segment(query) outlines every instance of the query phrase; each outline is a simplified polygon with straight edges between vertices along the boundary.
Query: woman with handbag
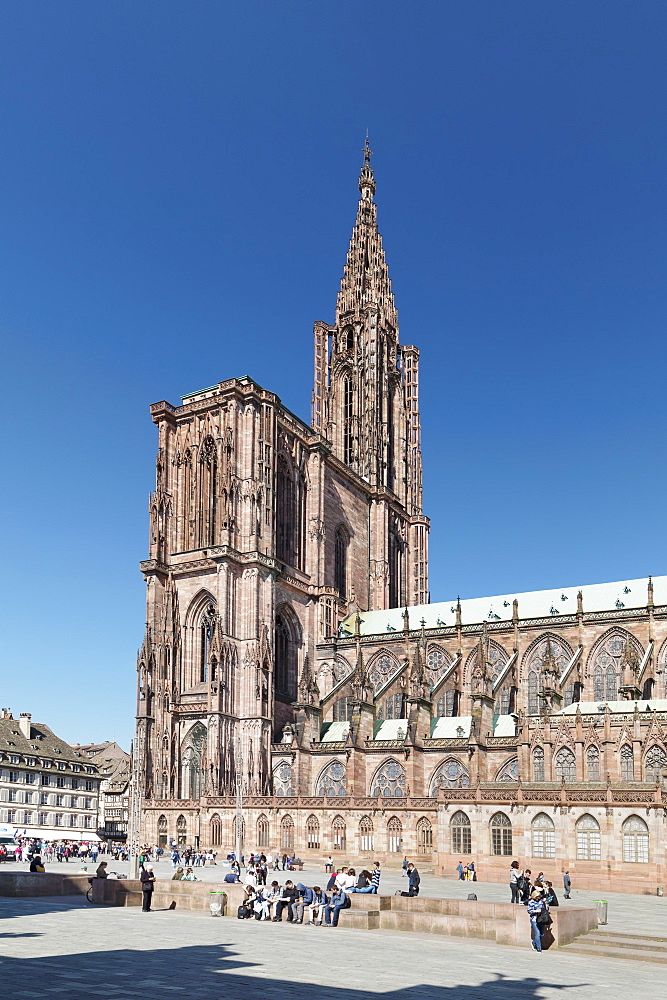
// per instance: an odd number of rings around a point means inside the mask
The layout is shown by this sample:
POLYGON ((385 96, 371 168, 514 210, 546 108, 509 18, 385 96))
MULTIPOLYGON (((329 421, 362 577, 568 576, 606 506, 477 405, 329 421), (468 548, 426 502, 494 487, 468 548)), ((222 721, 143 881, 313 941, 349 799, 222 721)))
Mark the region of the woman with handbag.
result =
POLYGON ((530 899, 527 905, 527 910, 530 921, 531 929, 531 945, 534 950, 540 953, 542 952, 542 935, 547 928, 552 922, 547 905, 544 899, 542 890, 536 889, 531 894, 530 899))

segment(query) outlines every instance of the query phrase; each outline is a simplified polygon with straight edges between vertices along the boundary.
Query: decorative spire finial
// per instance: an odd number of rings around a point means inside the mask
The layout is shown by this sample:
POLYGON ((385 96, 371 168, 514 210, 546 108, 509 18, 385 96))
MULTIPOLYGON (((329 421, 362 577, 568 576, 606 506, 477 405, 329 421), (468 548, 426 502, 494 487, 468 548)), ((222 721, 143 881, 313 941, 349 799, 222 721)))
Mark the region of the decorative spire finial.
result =
POLYGON ((363 148, 364 158, 364 162, 362 166, 359 181, 359 187, 363 200, 370 201, 375 193, 375 186, 374 173, 371 164, 372 149, 370 149, 368 131, 367 131, 365 143, 363 148))

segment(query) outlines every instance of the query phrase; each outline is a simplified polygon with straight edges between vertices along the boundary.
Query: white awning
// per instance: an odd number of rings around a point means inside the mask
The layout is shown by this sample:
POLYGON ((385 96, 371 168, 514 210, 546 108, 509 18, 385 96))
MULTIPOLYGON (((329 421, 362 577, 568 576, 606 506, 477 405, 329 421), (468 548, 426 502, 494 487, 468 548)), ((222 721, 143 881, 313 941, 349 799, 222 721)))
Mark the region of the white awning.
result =
POLYGON ((24 837, 41 839, 48 841, 74 841, 82 843, 88 842, 91 843, 100 841, 100 837, 92 831, 76 830, 69 830, 65 828, 27 827, 13 827, 13 834, 15 838, 20 838, 24 837))

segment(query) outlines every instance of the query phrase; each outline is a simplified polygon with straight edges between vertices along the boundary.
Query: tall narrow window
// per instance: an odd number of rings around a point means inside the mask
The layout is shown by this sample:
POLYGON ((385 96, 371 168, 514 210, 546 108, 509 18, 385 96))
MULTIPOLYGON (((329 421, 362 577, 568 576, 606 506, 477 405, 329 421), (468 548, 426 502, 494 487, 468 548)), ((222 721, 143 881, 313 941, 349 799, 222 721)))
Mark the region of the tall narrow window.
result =
POLYGON ((346 848, 346 826, 345 821, 340 815, 335 817, 332 824, 333 844, 334 850, 339 850, 344 851, 346 848))
POLYGON ((638 816, 634 815, 628 818, 623 825, 623 861, 631 863, 649 863, 649 833, 647 824, 638 816))
POLYGON ((423 817, 417 822, 417 846, 419 854, 430 854, 433 847, 433 830, 431 822, 427 818, 423 817))
POLYGON ((389 851, 393 853, 398 853, 402 851, 402 825, 400 821, 396 816, 389 819, 387 826, 388 844, 389 851))
POLYGON ((528 675, 528 714, 533 715, 539 714, 540 706, 539 691, 540 693, 540 680, 537 670, 531 670, 528 675))
POLYGON ((370 817, 364 816, 360 821, 359 827, 360 839, 360 848, 363 853, 374 851, 374 841, 373 824, 370 817))
POLYGON ((290 815, 282 817, 281 824, 281 847, 283 851, 292 851, 294 848, 294 823, 290 815))
POLYGON ((512 830, 511 821, 504 813, 498 812, 492 818, 490 826, 491 834, 491 842, 492 854, 498 856, 508 856, 512 854, 512 830))
POLYGON ((269 819, 263 814, 257 819, 257 846, 260 848, 267 848, 269 845, 269 819))
POLYGON ((211 846, 220 846, 222 842, 222 824, 220 816, 217 813, 212 816, 210 823, 210 842, 211 846))
POLYGON ((592 745, 587 751, 586 757, 587 769, 587 780, 593 782, 600 782, 600 758, 599 749, 592 745))
POLYGON ((552 819, 546 814, 542 812, 537 815, 532 822, 531 826, 532 838, 532 856, 536 858, 555 858, 555 828, 552 819))
POLYGON ((289 624, 286 618, 280 613, 276 615, 275 628, 275 673, 274 677, 276 696, 282 700, 293 700, 295 696, 296 670, 296 651, 294 638, 289 624))
POLYGON ((626 744, 621 749, 621 777, 623 781, 630 782, 634 781, 634 756, 632 747, 626 744))
POLYGON ((563 780, 566 782, 571 782, 576 781, 576 762, 574 753, 568 748, 563 748, 555 755, 555 771, 557 780, 563 780))
POLYGON ((200 627, 200 648, 199 683, 207 682, 210 678, 209 664, 210 654, 210 645, 217 616, 216 607, 212 604, 207 608, 202 617, 200 627))
POLYGON ((348 537, 346 529, 341 525, 336 529, 335 538, 334 569, 334 585, 338 591, 341 598, 347 597, 347 557, 348 537))
POLYGON ((290 469, 286 459, 282 455, 278 457, 277 470, 276 499, 277 506, 276 545, 277 557, 284 562, 292 565, 294 561, 294 530, 295 526, 294 495, 294 484, 290 469))
POLYGON ((464 812, 459 810, 452 817, 450 822, 451 848, 452 854, 465 855, 471 854, 471 826, 469 818, 464 812))
POLYGON ((345 464, 351 465, 353 461, 353 433, 352 429, 353 413, 353 395, 352 380, 347 376, 343 381, 343 454, 345 464))
POLYGON ((597 861, 601 860, 601 843, 600 828, 598 823, 594 817, 589 814, 585 814, 577 822, 575 826, 576 838, 576 854, 577 860, 593 861, 597 861))
POLYGON ((310 849, 319 849, 320 843, 320 831, 319 822, 315 815, 310 815, 307 820, 306 825, 307 847, 310 849))
POLYGON ((543 782, 545 779, 545 759, 543 747, 536 747, 533 752, 533 776, 535 782, 543 782))

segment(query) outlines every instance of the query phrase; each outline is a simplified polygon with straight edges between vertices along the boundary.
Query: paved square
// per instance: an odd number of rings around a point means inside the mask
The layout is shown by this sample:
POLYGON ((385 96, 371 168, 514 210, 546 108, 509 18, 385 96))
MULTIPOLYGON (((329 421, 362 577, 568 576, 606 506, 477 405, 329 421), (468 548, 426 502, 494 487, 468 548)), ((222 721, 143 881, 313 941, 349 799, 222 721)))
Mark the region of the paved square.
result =
POLYGON ((396 932, 331 929, 212 918, 206 914, 162 910, 143 915, 138 908, 94 908, 80 898, 25 900, 0 899, 0 979, 3 997, 19 1000, 53 995, 64 1000, 106 996, 147 1000, 184 995, 189 1000, 217 999, 244 1000, 259 993, 274 1000, 316 997, 320 1000, 358 1000, 371 994, 386 995, 393 1000, 482 1000, 512 1000, 516 998, 623 998, 654 994, 663 970, 653 966, 550 952, 538 956, 528 948, 517 949, 458 939, 446 939, 396 932))

